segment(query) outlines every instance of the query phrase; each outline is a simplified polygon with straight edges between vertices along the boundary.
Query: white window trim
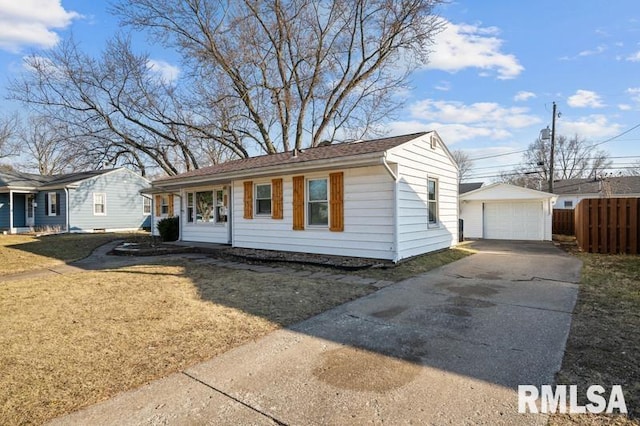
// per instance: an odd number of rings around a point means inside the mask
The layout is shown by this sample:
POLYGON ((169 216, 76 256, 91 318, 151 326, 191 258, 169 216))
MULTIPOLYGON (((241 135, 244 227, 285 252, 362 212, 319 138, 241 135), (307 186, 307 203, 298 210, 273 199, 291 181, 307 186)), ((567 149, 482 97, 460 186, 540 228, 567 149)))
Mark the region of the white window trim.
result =
POLYGON ((331 206, 330 205, 330 181, 328 176, 326 177, 313 177, 305 179, 305 203, 304 207, 305 219, 305 224, 307 228, 314 229, 329 229, 330 225, 331 212, 330 211, 331 206), (327 187, 327 197, 326 201, 327 205, 327 225, 318 225, 310 224, 309 209, 309 182, 316 180, 325 180, 327 187))
POLYGON ((160 210, 160 217, 167 217, 169 216, 171 212, 169 212, 169 196, 168 194, 164 194, 159 197, 161 197, 160 210), (165 214, 163 211, 165 206, 166 206, 167 211, 165 214))
MULTIPOLYGON (((271 218, 273 213, 273 187, 271 182, 258 182, 254 184, 253 192, 254 190, 254 217, 259 218, 271 218), (267 186, 267 184, 270 188, 270 197, 269 199, 271 203, 271 207, 269 213, 259 213, 258 208, 258 204, 257 187, 260 186, 267 186)), ((266 200, 266 198, 262 198, 261 200, 266 200)))
POLYGON ((100 193, 93 193, 93 215, 96 216, 106 216, 107 214, 107 200, 106 193, 102 192, 98 192, 100 193), (103 212, 96 212, 96 207, 98 204, 96 199, 100 196, 102 197, 103 212))
POLYGON ((218 218, 218 207, 219 209, 217 197, 219 191, 223 192, 222 193, 223 207, 224 205, 224 196, 227 191, 225 187, 218 187, 213 190, 214 213, 214 221, 215 225, 220 226, 226 226, 229 220, 228 206, 226 206, 226 211, 227 221, 219 221, 218 218))
POLYGON ((57 212, 54 212, 52 207, 53 205, 54 209, 57 203, 57 192, 49 192, 48 195, 48 205, 46 206, 47 210, 47 216, 57 216, 57 212))
POLYGON ((143 209, 143 215, 151 215, 153 207, 152 208, 153 203, 153 199, 149 197, 143 195, 142 197, 143 199, 142 207, 143 205, 142 211, 143 209), (149 210, 147 213, 145 210, 146 205, 147 201, 149 206, 149 210))
POLYGON ((439 179, 436 177, 427 176, 427 228, 436 228, 440 227, 439 200, 439 179), (429 219, 429 205, 435 201, 429 201, 429 181, 435 181, 435 194, 436 216, 436 221, 432 223, 429 219))

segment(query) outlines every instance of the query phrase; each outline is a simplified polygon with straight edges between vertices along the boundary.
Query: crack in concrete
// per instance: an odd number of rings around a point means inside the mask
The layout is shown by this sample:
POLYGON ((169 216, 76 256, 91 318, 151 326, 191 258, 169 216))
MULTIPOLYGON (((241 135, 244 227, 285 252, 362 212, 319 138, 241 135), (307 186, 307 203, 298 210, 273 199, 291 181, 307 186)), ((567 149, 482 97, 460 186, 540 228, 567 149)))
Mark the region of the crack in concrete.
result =
POLYGON ((259 414, 271 420, 280 426, 288 426, 288 424, 265 412, 252 406, 249 404, 211 385, 184 371, 181 372, 181 373, 191 379, 224 396, 259 414))

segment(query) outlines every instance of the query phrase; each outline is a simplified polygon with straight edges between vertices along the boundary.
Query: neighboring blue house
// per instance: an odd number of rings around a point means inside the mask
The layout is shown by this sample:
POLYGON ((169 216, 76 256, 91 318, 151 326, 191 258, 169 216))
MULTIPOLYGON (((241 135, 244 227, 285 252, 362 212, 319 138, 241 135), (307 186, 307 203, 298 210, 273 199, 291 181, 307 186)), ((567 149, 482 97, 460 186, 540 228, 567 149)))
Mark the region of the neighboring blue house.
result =
POLYGON ((0 172, 0 229, 11 233, 28 232, 32 230, 48 230, 72 232, 89 232, 135 230, 150 226, 151 200, 139 192, 151 185, 148 180, 124 168, 48 176, 44 176, 17 172, 0 172))

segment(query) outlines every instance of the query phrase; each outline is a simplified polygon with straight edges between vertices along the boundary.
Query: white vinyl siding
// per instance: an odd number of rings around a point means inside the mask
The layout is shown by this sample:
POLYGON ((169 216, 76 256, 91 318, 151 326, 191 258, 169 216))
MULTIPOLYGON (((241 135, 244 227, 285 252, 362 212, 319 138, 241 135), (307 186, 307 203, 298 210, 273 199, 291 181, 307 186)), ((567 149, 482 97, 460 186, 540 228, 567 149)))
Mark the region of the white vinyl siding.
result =
MULTIPOLYGON (((222 200, 227 193, 224 186, 214 186, 190 188, 185 188, 182 193, 181 222, 181 240, 185 241, 200 242, 207 242, 223 244, 229 243, 229 237, 228 224, 224 215, 225 221, 221 220, 220 211, 225 212, 225 210, 218 202, 218 197, 222 200)), ((176 198, 175 204, 180 205, 180 198, 176 198)))
MULTIPOLYGON (((329 254, 390 259, 394 258, 393 235, 394 226, 393 219, 394 182, 382 165, 339 170, 344 172, 344 232, 330 232, 327 226, 310 226, 301 231, 293 231, 292 212, 293 195, 292 182, 293 175, 279 175, 272 178, 283 178, 283 204, 284 216, 282 220, 267 218, 260 220, 250 220, 242 218, 243 198, 243 180, 233 182, 233 245, 237 247, 329 254)), ((331 171, 308 173, 301 172, 294 175, 304 175, 305 180, 326 179, 331 171)))
POLYGON ((397 212, 398 216, 398 256, 397 260, 454 246, 457 242, 458 230, 458 195, 457 169, 441 143, 436 143, 435 148, 431 148, 431 138, 428 134, 423 137, 392 149, 387 157, 387 161, 398 164, 397 171, 399 175, 397 212), (429 224, 428 178, 437 180, 437 225, 429 224))

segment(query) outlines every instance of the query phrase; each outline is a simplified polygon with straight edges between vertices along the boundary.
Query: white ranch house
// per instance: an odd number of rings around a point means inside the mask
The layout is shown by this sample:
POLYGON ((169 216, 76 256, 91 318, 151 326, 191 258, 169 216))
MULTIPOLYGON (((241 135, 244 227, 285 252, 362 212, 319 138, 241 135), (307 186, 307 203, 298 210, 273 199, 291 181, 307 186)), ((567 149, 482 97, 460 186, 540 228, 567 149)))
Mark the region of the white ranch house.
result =
POLYGON ((458 204, 457 167, 448 150, 435 131, 372 140, 338 144, 232 161, 154 181, 150 192, 154 195, 152 228, 157 234, 156 221, 171 215, 180 215, 180 241, 230 244, 235 247, 289 251, 385 259, 396 262, 405 258, 450 247, 456 244, 458 231, 458 204))

